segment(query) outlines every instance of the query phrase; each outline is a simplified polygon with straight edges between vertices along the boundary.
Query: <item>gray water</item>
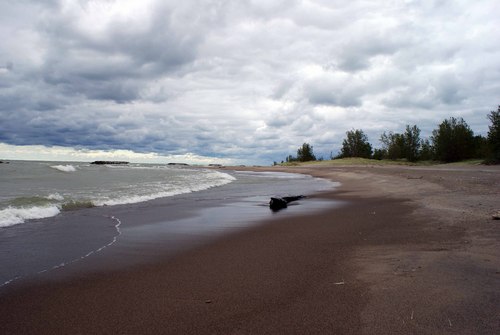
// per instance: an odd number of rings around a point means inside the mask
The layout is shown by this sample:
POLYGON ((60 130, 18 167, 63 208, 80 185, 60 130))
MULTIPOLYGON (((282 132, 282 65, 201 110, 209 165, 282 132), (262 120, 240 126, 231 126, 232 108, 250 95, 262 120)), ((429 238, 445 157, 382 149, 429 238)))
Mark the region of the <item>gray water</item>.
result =
POLYGON ((167 166, 136 165, 125 167, 92 166, 84 163, 13 162, 7 166, 1 166, 0 193, 4 213, 15 211, 15 206, 26 209, 47 206, 55 206, 58 211, 51 216, 35 218, 24 217, 23 221, 0 228, 0 293, 15 284, 24 280, 47 280, 62 276, 121 268, 175 254, 209 241, 219 236, 247 228, 264 220, 301 214, 331 206, 331 201, 307 198, 293 203, 283 211, 273 212, 268 209, 269 196, 308 195, 335 187, 335 183, 299 174, 240 172, 189 167, 185 168, 174 168, 167 166), (72 201, 83 203, 88 200, 96 207, 76 206, 66 210, 61 205, 72 201), (57 199, 50 199, 50 194, 58 194, 57 199))
POLYGON ((218 171, 199 168, 183 168, 160 165, 131 164, 127 165, 92 165, 88 163, 36 162, 14 161, 9 164, 0 164, 0 228, 23 223, 27 220, 44 218, 54 216, 65 210, 72 210, 97 206, 105 206, 136 203, 181 194, 194 192, 226 184, 233 181, 234 177, 218 171))

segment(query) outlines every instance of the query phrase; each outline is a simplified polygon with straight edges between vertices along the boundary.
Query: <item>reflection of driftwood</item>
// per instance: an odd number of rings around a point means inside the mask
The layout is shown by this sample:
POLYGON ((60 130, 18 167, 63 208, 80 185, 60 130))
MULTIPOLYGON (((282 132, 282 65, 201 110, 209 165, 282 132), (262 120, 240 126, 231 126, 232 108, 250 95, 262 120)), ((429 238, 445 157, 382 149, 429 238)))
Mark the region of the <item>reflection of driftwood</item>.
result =
POLYGON ((275 211, 285 208, 287 208, 287 204, 290 202, 298 200, 303 198, 306 196, 300 195, 299 196, 279 197, 271 197, 269 204, 270 208, 271 209, 275 211))

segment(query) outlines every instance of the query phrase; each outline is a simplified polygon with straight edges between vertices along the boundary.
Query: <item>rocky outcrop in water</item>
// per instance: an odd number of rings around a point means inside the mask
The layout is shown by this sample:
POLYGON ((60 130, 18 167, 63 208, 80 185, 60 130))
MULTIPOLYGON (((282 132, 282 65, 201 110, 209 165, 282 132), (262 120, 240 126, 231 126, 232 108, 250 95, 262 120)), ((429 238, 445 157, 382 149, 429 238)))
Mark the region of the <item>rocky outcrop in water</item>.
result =
POLYGON ((89 164, 100 165, 124 165, 129 164, 129 162, 123 161, 95 161, 89 164))

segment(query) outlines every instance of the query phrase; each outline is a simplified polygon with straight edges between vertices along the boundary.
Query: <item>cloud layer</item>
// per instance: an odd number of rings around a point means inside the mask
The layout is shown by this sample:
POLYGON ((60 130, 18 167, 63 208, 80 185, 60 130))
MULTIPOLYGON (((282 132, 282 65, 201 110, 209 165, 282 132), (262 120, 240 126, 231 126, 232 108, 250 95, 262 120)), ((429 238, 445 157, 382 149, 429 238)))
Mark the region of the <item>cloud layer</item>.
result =
POLYGON ((476 133, 487 132, 486 114, 500 103, 500 32, 497 15, 500 6, 497 1, 393 1, 387 2, 306 0, 300 1, 216 1, 105 0, 97 1, 32 1, 0 2, 0 142, 12 145, 38 145, 103 150, 125 150, 163 155, 193 155, 232 158, 238 161, 268 163, 294 153, 303 142, 309 142, 320 155, 338 151, 346 130, 362 128, 375 145, 382 131, 402 131, 406 124, 417 124, 427 136, 445 117, 463 116, 476 133))

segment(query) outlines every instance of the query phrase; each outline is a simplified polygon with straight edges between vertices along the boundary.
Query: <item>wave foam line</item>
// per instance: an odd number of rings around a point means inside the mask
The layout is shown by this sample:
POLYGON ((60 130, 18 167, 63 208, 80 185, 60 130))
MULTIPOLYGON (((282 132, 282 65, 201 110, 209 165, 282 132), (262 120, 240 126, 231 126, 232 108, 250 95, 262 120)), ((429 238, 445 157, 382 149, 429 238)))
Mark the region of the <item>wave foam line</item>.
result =
POLYGON ((11 283, 12 282, 21 278, 21 276, 17 276, 13 278, 4 282, 4 283, 0 285, 0 287, 2 287, 11 283))
POLYGON ((53 166, 49 166, 52 168, 62 172, 75 172, 76 170, 76 168, 72 165, 57 165, 53 166))
POLYGON ((110 242, 106 245, 98 249, 93 253, 95 253, 99 252, 108 247, 112 245, 116 242, 118 238, 121 234, 120 226, 122 222, 117 218, 114 216, 109 217, 109 218, 116 221, 117 223, 115 226, 116 232, 117 230, 117 235, 114 236, 111 242, 110 242))
MULTIPOLYGON (((114 227, 117 233, 109 243, 95 250, 93 250, 82 256, 66 262, 63 262, 50 268, 46 269, 36 272, 37 275, 61 268, 71 264, 82 260, 94 254, 98 253, 117 242, 118 237, 122 234, 120 229, 120 225, 122 224, 121 220, 114 216, 105 216, 117 222, 114 227)), ((6 281, 2 284, 0 284, 0 288, 9 284, 17 280, 24 278, 26 276, 17 276, 13 278, 6 281)))
POLYGON ((25 222, 25 220, 36 219, 51 217, 55 216, 60 213, 59 209, 55 204, 50 206, 37 206, 26 208, 18 208, 10 206, 4 209, 0 210, 0 228, 7 227, 25 222))

